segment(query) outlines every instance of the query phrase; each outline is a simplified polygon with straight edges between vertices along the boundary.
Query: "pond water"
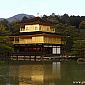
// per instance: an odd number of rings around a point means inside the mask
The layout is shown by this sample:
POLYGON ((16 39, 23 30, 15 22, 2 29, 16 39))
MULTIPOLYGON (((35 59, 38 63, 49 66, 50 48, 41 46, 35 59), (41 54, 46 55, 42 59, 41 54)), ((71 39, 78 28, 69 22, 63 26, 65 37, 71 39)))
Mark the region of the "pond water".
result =
POLYGON ((46 63, 42 62, 44 63, 37 63, 33 64, 33 63, 21 65, 20 64, 12 65, 8 64, 10 65, 1 65, 0 63, 0 85, 85 85, 85 64, 78 64, 78 63, 74 61, 70 62, 72 61, 68 62, 60 62, 46 63))

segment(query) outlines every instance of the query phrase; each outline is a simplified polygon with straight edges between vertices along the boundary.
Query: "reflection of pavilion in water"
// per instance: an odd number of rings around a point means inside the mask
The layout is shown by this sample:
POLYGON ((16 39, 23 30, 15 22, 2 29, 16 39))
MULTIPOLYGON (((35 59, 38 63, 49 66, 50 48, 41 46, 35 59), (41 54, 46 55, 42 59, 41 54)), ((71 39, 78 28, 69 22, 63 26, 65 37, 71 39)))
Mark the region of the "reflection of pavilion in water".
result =
POLYGON ((14 65, 10 66, 10 69, 9 76, 12 76, 14 80, 15 79, 17 78, 18 83, 15 85, 56 85, 57 79, 60 79, 61 78, 60 71, 60 62, 56 62, 52 64, 42 64, 44 65, 40 64, 35 64, 37 65, 33 64, 27 65, 13 66, 14 65))

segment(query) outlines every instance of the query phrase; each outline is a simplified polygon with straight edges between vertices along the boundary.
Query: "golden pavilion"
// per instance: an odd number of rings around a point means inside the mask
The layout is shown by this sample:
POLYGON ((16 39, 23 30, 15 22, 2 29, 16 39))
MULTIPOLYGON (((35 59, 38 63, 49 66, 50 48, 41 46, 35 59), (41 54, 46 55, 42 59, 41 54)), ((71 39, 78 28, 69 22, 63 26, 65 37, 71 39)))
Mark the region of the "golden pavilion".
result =
POLYGON ((34 17, 36 18, 33 18, 25 22, 21 23, 20 24, 20 31, 18 35, 12 36, 10 38, 13 44, 14 48, 14 50, 15 50, 13 55, 22 56, 31 56, 29 55, 34 56, 48 56, 57 55, 61 55, 63 52, 63 50, 62 50, 64 42, 63 41, 63 36, 60 34, 55 32, 54 23, 50 22, 51 21, 43 20, 43 19, 39 17, 34 17))

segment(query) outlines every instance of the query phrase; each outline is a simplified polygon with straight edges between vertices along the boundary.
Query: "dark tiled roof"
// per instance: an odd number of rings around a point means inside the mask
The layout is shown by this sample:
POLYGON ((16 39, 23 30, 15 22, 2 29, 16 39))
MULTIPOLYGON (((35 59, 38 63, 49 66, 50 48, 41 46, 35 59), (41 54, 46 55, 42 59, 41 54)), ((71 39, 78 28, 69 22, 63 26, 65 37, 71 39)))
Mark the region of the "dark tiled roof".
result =
POLYGON ((50 21, 46 20, 43 19, 39 17, 35 17, 35 18, 30 19, 23 22, 21 22, 19 23, 21 27, 25 27, 23 26, 28 25, 38 24, 43 25, 54 25, 54 23, 50 21))
POLYGON ((61 33, 57 33, 47 32, 37 31, 33 31, 35 32, 22 32, 15 34, 10 35, 13 36, 18 36, 29 35, 42 34, 48 34, 57 35, 61 35, 62 37, 62 34, 61 33))

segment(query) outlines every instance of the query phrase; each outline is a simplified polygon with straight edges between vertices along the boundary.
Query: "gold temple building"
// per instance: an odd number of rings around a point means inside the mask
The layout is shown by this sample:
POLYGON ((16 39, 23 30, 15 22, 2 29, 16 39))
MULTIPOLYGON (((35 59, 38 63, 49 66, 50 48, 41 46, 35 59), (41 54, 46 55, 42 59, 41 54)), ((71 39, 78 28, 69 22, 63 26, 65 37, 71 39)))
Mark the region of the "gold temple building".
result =
POLYGON ((43 19, 39 17, 34 17, 36 18, 33 18, 25 22, 21 23, 20 24, 20 31, 18 35, 12 36, 10 38, 13 44, 15 52, 14 51, 14 55, 23 56, 30 56, 28 55, 35 56, 48 56, 57 55, 61 55, 63 52, 62 48, 63 48, 64 41, 63 40, 64 37, 60 34, 55 32, 54 23, 53 23, 49 21, 43 20, 43 19))

